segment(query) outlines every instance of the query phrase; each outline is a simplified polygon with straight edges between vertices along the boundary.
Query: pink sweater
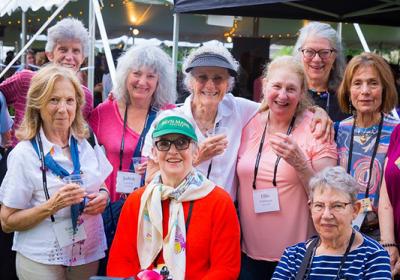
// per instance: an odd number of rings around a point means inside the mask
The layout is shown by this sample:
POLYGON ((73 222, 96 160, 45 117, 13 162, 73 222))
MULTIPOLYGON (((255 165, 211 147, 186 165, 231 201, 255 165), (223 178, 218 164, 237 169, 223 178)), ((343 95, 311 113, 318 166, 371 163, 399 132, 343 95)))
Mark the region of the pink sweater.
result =
MULTIPOLYGON (((99 143, 104 146, 106 152, 106 156, 113 166, 113 170, 111 174, 105 182, 110 192, 111 200, 112 201, 118 200, 119 196, 116 192, 116 178, 119 166, 119 156, 123 130, 123 119, 119 113, 117 101, 108 99, 95 108, 90 116, 89 123, 94 132, 97 137, 99 143)), ((122 162, 122 169, 125 170, 129 169, 132 157, 140 136, 141 135, 131 129, 127 125, 125 135, 125 141, 122 162)))
MULTIPOLYGON (((24 117, 27 95, 30 85, 31 80, 35 73, 35 72, 28 70, 22 70, 9 78, 0 84, 0 90, 4 95, 6 99, 8 105, 13 105, 15 110, 15 114, 14 125, 12 130, 13 146, 15 146, 18 142, 15 136, 15 131, 20 125, 24 117)), ((83 109, 83 117, 87 120, 90 114, 93 109, 93 96, 88 87, 82 86, 85 96, 85 100, 86 102, 83 109)))

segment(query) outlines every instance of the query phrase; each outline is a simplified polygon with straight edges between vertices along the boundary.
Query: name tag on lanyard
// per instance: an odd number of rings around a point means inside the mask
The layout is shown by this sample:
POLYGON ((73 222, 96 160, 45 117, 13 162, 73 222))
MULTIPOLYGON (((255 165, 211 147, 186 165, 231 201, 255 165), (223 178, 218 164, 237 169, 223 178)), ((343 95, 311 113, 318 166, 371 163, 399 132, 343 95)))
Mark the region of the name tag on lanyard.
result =
POLYGON ((352 224, 353 228, 357 229, 358 230, 360 229, 363 222, 368 212, 373 210, 372 207, 372 203, 370 197, 366 198, 358 200, 358 201, 361 205, 361 207, 357 216, 353 221, 352 224))
POLYGON ((262 213, 279 211, 280 209, 279 202, 279 198, 278 191, 276 187, 271 187, 273 188, 263 189, 259 189, 253 190, 253 201, 255 213, 262 213))
POLYGON ((74 235, 74 233, 71 220, 69 219, 70 220, 65 220, 60 222, 56 222, 52 223, 56 238, 61 249, 62 248, 71 245, 75 243, 86 239, 87 237, 82 221, 80 224, 78 220, 77 230, 74 235))
POLYGON ((136 173, 130 172, 118 171, 117 174, 116 187, 116 191, 119 193, 130 193, 132 192, 141 186, 141 182, 142 176, 136 173))

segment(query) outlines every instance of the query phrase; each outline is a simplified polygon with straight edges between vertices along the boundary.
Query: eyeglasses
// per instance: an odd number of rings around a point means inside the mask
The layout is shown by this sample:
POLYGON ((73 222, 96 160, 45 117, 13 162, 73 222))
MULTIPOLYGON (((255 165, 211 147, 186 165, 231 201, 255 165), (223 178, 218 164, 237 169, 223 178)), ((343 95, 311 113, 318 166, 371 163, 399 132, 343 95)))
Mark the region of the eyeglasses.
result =
POLYGON ((228 76, 226 76, 216 75, 212 77, 208 77, 208 75, 204 74, 197 74, 199 75, 194 75, 194 77, 198 83, 205 84, 210 80, 210 78, 214 85, 220 85, 220 84, 228 79, 228 76))
POLYGON ((340 213, 344 212, 347 206, 352 204, 352 202, 334 202, 334 203, 327 206, 325 205, 327 204, 320 202, 312 202, 308 204, 310 205, 311 212, 316 213, 322 213, 325 211, 326 207, 328 207, 330 213, 340 214, 340 213))
POLYGON ((314 58, 316 54, 322 59, 327 59, 331 56, 333 52, 337 52, 336 51, 335 49, 322 49, 318 50, 318 51, 311 48, 306 48, 304 49, 299 49, 303 54, 304 57, 308 59, 310 59, 314 58))
POLYGON ((182 137, 174 140, 170 140, 162 139, 155 142, 155 144, 156 148, 160 151, 169 151, 170 149, 172 144, 174 144, 175 148, 178 150, 185 150, 189 147, 191 140, 188 138, 182 137))

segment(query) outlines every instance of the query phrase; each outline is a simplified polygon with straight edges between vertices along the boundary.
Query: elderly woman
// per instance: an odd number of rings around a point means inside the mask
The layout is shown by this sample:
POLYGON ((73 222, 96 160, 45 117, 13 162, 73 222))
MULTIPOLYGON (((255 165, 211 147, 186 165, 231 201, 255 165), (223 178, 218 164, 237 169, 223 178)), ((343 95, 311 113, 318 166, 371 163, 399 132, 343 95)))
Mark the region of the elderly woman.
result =
MULTIPOLYGON (((73 18, 67 18, 60 21, 54 26, 49 28, 47 34, 47 42, 45 47, 46 55, 52 63, 71 69, 76 73, 87 56, 89 52, 88 33, 81 21, 73 18)), ((24 116, 27 95, 31 80, 36 72, 28 70, 22 70, 0 84, 0 90, 5 96, 8 105, 13 105, 15 109, 15 118, 14 127, 15 131, 19 127, 24 116)), ((84 93, 85 105, 83 108, 83 115, 86 120, 93 108, 93 97, 88 88, 81 86, 84 93)), ((13 147, 18 141, 14 134, 13 139, 13 147)))
POLYGON ((194 279, 218 279, 230 280, 237 279, 240 266, 240 230, 234 206, 228 194, 222 188, 218 187, 192 166, 198 152, 196 133, 191 123, 182 115, 175 112, 169 112, 160 115, 152 135, 153 140, 152 151, 154 160, 159 164, 160 170, 148 185, 133 192, 128 198, 123 207, 114 241, 111 248, 108 265, 107 274, 111 276, 122 277, 136 276, 141 270, 161 268, 163 272, 168 271, 173 280, 194 279))
MULTIPOLYGON (((199 154, 195 162, 196 168, 217 184, 224 187, 235 202, 236 194, 235 178, 236 164, 242 130, 248 122, 257 111, 259 104, 239 97, 235 97, 229 92, 232 90, 239 65, 226 48, 222 46, 204 46, 197 49, 186 58, 183 64, 183 70, 186 74, 184 82, 191 94, 178 109, 195 123, 195 129, 199 142, 199 154)), ((315 133, 319 136, 325 136, 325 132, 330 132, 329 121, 326 114, 321 109, 317 120, 322 121, 321 130, 315 133)), ((150 138, 143 153, 150 155, 150 138)))
POLYGON ((342 111, 350 113, 354 115, 340 122, 337 134, 337 142, 339 157, 339 162, 356 180, 360 187, 358 198, 363 199, 363 203, 368 205, 368 213, 362 211, 355 224, 360 227, 362 225, 361 231, 370 235, 379 240, 378 218, 374 210, 378 205, 379 192, 383 175, 383 168, 392 131, 399 122, 388 114, 394 107, 397 102, 397 95, 392 74, 389 65, 378 55, 371 53, 364 53, 353 58, 346 67, 344 78, 338 92, 339 103, 342 111))
POLYGON ((111 195, 111 201, 115 201, 120 197, 120 193, 128 193, 132 191, 124 190, 123 185, 117 185, 117 176, 123 176, 132 166, 132 157, 139 157, 141 154, 144 138, 158 111, 175 102, 176 94, 172 82, 172 66, 170 57, 158 47, 148 46, 131 47, 127 52, 118 59, 118 64, 116 73, 117 77, 113 92, 114 100, 106 100, 92 112, 89 122, 100 143, 104 146, 107 157, 113 166, 113 173, 107 178, 106 183, 111 195))
POLYGON ((397 275, 395 279, 399 279, 400 275, 400 262, 398 246, 400 239, 400 193, 398 189, 398 185, 400 181, 400 124, 393 131, 391 137, 386 159, 384 176, 381 187, 379 202, 379 220, 381 237, 380 241, 382 246, 388 251, 390 258, 392 271, 393 275, 397 275))
POLYGON ((334 122, 342 120, 348 116, 340 111, 336 92, 342 79, 343 73, 345 66, 345 60, 343 54, 343 49, 340 38, 335 30, 329 24, 317 22, 312 22, 300 29, 300 34, 294 48, 294 56, 303 64, 307 78, 308 86, 308 91, 316 104, 325 110, 334 122))
POLYGON ((85 279, 96 274, 99 259, 103 258, 106 247, 101 215, 106 205, 108 198, 107 190, 100 186, 111 171, 111 166, 98 147, 93 148, 85 139, 88 135, 87 126, 82 117, 82 110, 84 103, 84 94, 74 73, 62 67, 51 65, 42 69, 34 76, 28 93, 26 114, 17 134, 20 141, 10 154, 8 161, 9 167, 1 187, 0 200, 2 205, 0 214, 2 229, 7 232, 15 231, 13 248, 17 253, 16 266, 19 279, 85 279), (64 183, 62 178, 74 173, 81 180, 82 186, 75 183, 64 183))
POLYGON ((351 226, 352 220, 356 217, 361 205, 357 200, 358 186, 355 180, 341 167, 331 167, 324 170, 310 180, 310 200, 309 205, 314 225, 318 233, 317 237, 306 242, 302 242, 286 249, 276 269, 272 279, 276 280, 283 279, 385 279, 391 280, 389 260, 387 253, 377 242, 355 230, 351 226))
POLYGON ((314 173, 326 167, 335 165, 337 161, 336 145, 316 140, 310 129, 310 125, 313 114, 307 110, 310 105, 305 74, 301 65, 294 57, 285 56, 274 60, 265 71, 263 84, 264 100, 259 111, 243 129, 241 143, 238 155, 237 173, 239 181, 238 202, 242 233, 242 249, 243 253, 242 268, 240 279, 269 279, 272 274, 277 263, 285 248, 290 245, 310 237, 314 231, 307 206, 308 194, 308 181, 314 173))

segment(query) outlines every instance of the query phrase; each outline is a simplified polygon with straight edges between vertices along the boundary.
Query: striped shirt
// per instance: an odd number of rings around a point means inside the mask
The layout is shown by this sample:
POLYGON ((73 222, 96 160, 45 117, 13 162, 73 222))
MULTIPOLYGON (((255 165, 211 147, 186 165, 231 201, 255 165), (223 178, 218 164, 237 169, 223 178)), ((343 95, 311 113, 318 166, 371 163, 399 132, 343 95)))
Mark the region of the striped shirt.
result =
MULTIPOLYGON (((391 280, 390 261, 387 252, 375 240, 363 235, 364 241, 359 247, 349 253, 341 271, 342 279, 383 279, 391 280)), ((273 275, 273 280, 290 279, 295 279, 298 270, 304 257, 306 250, 306 243, 303 242, 287 248, 282 256, 280 261, 273 275)), ((342 256, 322 255, 312 257, 311 271, 308 280, 326 279, 335 279, 338 271, 342 256)))
MULTIPOLYGON (((8 105, 13 105, 15 110, 15 116, 13 129, 12 133, 13 145, 14 146, 19 142, 15 137, 14 131, 20 126, 24 116, 27 95, 32 77, 37 73, 29 70, 22 70, 4 81, 0 85, 0 91, 3 93, 8 105)), ((83 117, 87 120, 90 114, 93 109, 93 96, 88 87, 82 86, 85 96, 85 103, 84 107, 82 111, 83 117)))

